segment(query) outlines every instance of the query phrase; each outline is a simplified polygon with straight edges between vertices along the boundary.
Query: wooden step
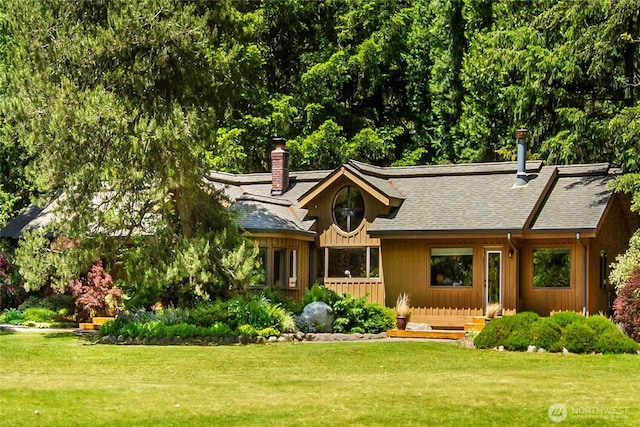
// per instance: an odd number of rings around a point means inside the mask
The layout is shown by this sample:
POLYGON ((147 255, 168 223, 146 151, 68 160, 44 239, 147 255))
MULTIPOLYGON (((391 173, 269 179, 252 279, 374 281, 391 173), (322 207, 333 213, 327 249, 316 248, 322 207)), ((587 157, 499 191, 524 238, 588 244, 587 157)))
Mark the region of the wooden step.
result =
POLYGON ((465 323, 464 328, 465 331, 472 330, 479 331, 477 332, 482 331, 485 325, 484 324, 470 323, 465 323))
POLYGON ((113 317, 92 317, 92 323, 99 325, 101 325, 109 321, 112 321, 116 319, 113 317))
POLYGON ((471 320, 473 321, 471 323, 479 325, 485 325, 487 320, 484 316, 473 316, 471 320))
POLYGON ((91 323, 79 323, 79 327, 80 329, 89 330, 98 330, 100 329, 100 325, 99 324, 91 323))
POLYGON ((400 338, 420 338, 443 339, 452 339, 457 340, 465 337, 466 333, 464 330, 433 330, 425 331, 403 330, 399 330, 396 329, 392 330, 387 330, 387 337, 400 338))

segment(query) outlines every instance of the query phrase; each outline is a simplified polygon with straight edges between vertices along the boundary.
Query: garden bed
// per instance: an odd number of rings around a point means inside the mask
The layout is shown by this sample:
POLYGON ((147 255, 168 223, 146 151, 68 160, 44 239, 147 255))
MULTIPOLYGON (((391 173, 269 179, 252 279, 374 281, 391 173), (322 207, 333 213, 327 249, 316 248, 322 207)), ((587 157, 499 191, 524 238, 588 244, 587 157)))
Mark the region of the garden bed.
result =
POLYGON ((237 336, 210 336, 194 338, 182 338, 178 336, 173 337, 151 338, 128 337, 108 335, 101 337, 100 342, 104 344, 131 345, 222 345, 245 344, 283 343, 288 342, 349 342, 375 340, 387 338, 387 333, 369 334, 355 333, 351 334, 337 333, 308 333, 299 332, 268 337, 258 336, 253 337, 241 335, 237 336))

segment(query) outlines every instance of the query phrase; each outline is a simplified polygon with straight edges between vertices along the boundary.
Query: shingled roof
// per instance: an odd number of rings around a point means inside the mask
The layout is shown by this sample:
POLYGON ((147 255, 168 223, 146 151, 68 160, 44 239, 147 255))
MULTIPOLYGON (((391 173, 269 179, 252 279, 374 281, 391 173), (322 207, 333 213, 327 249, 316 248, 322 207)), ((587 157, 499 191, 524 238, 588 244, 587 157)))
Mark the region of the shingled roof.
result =
MULTIPOLYGON (((377 217, 368 229, 373 236, 398 235, 437 235, 471 233, 497 233, 593 232, 597 230, 612 196, 609 183, 621 171, 609 169, 608 164, 561 166, 545 166, 539 161, 527 162, 528 185, 515 187, 516 162, 400 167, 379 167, 352 160, 334 170, 290 172, 290 188, 281 195, 271 195, 272 178, 270 173, 242 174, 211 172, 203 178, 204 182, 226 193, 239 214, 238 225, 250 232, 289 233, 310 237, 314 235, 313 227, 316 220, 307 217, 308 211, 299 203, 341 171, 345 171, 377 191, 396 201, 389 217, 377 217)), ((32 205, 0 231, 0 236, 18 239, 27 230, 44 226, 51 218, 55 201, 42 208, 32 205)))
POLYGON ((271 196, 271 175, 267 173, 242 175, 224 174, 213 172, 205 178, 218 188, 223 188, 241 210, 240 225, 250 231, 311 232, 313 221, 306 218, 306 209, 299 209, 298 202, 318 188, 341 169, 347 170, 380 192, 401 201, 388 217, 377 217, 368 229, 373 236, 396 235, 430 235, 488 233, 566 232, 596 231, 611 197, 608 184, 615 176, 606 164, 564 166, 544 165, 539 161, 527 162, 528 185, 515 187, 516 162, 398 167, 379 167, 351 160, 333 171, 291 172, 291 188, 280 196, 271 196), (275 201, 287 201, 286 209, 275 201))

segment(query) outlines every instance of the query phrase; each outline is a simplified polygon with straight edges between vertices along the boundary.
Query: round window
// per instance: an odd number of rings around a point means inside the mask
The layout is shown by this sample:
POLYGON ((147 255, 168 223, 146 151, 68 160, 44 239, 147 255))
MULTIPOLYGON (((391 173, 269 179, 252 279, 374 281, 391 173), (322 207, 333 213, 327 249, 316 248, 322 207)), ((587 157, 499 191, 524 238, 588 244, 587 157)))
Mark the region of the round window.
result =
POLYGON ((349 232, 356 230, 363 221, 365 208, 364 200, 360 192, 357 188, 350 186, 345 186, 338 191, 333 202, 332 212, 334 222, 342 231, 349 232))

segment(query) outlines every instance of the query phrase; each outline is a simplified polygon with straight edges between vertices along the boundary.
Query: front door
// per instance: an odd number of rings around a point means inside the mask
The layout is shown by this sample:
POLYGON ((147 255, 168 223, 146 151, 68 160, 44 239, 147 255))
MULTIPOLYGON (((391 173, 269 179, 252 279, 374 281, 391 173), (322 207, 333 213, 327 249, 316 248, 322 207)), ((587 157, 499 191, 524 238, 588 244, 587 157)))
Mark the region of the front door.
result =
POLYGON ((485 277, 486 299, 487 306, 496 303, 502 304, 502 251, 498 250, 487 250, 486 253, 485 277))

